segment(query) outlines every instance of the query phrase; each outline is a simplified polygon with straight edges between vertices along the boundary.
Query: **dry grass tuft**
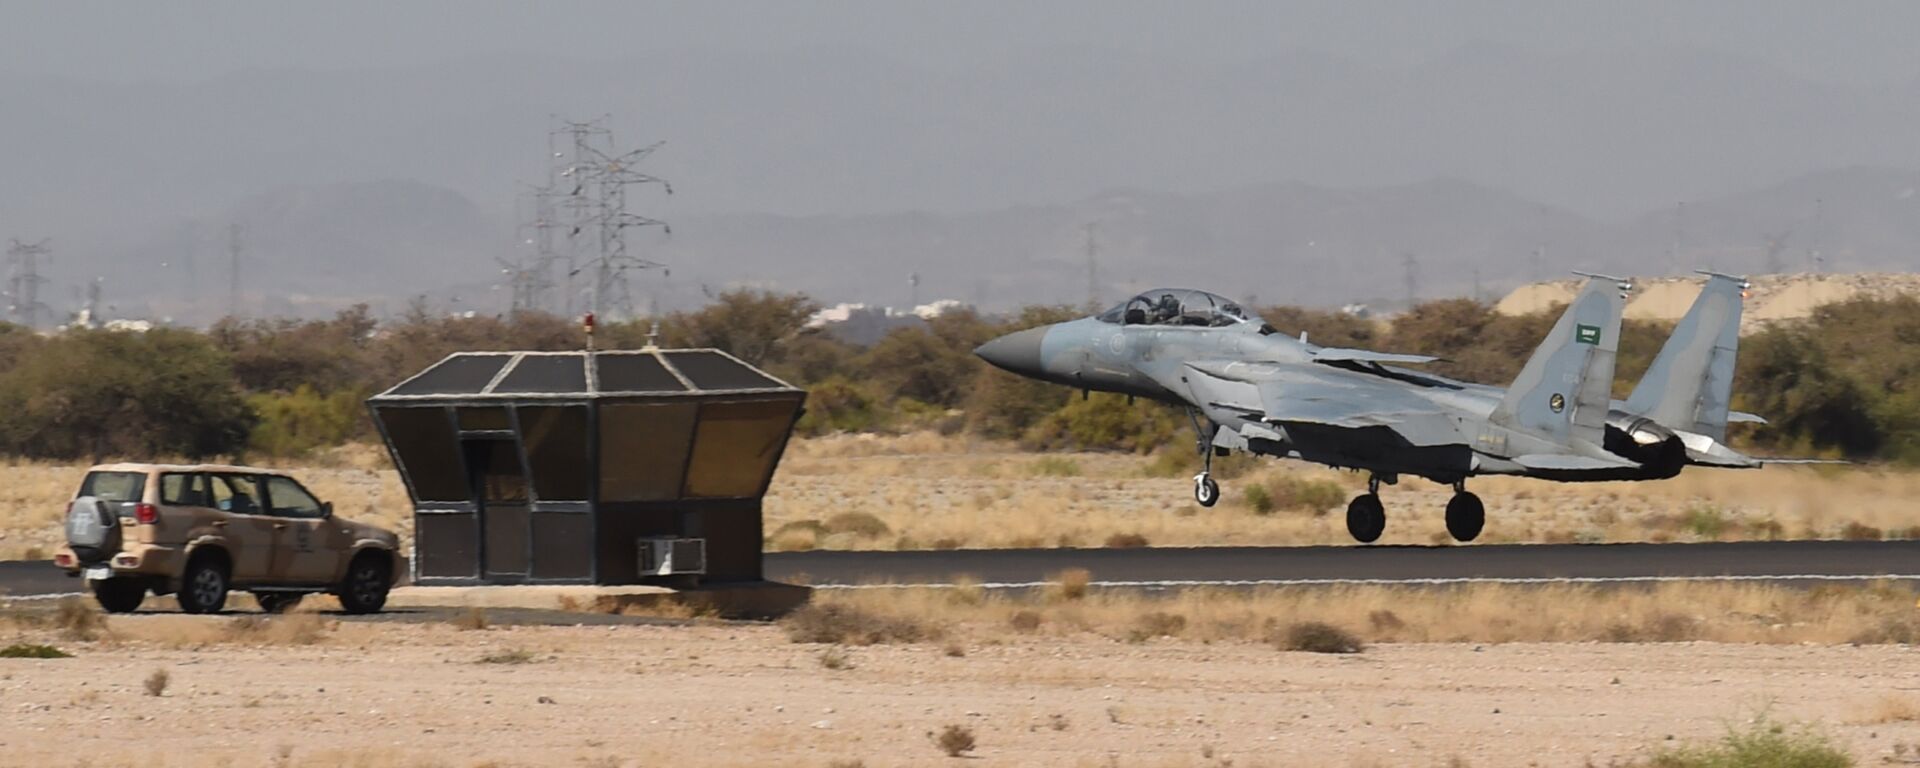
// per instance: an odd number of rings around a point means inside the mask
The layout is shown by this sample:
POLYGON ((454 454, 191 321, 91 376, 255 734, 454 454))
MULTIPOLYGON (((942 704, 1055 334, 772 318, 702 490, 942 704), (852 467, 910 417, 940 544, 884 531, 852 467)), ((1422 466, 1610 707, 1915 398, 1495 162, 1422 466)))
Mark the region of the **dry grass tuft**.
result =
POLYGON ((449 622, 456 630, 465 631, 474 631, 485 630, 490 627, 490 621, 484 607, 473 606, 453 618, 449 622))
POLYGON ((324 640, 332 628, 328 621, 316 613, 298 611, 274 616, 245 616, 234 618, 226 625, 224 641, 230 643, 261 646, 313 645, 324 640))
POLYGON ((143 683, 144 689, 148 696, 158 697, 163 695, 170 683, 170 673, 162 667, 150 673, 143 683))
POLYGON ((106 617, 93 603, 83 598, 74 597, 60 599, 53 617, 53 624, 65 638, 78 641, 93 641, 108 631, 106 617))
POLYGON ((1039 612, 1029 609, 1022 609, 1014 612, 1008 619, 1008 623, 1014 630, 1024 633, 1030 633, 1038 630, 1042 624, 1043 620, 1042 616, 1039 612))
POLYGON ((1104 546, 1108 548, 1143 548, 1149 546, 1149 540, 1140 533, 1116 533, 1109 536, 1104 542, 1104 546))
POLYGON ((1085 568, 1072 568, 1059 572, 1051 581, 1050 594, 1057 599, 1067 601, 1077 601, 1086 598, 1091 582, 1091 573, 1085 568))
POLYGON ((1273 643, 1282 650, 1288 651, 1339 654, 1359 653, 1366 647, 1361 640, 1350 632, 1327 623, 1316 621, 1305 621, 1289 625, 1274 634, 1273 643))
POLYGON ((942 633, 936 625, 924 618, 876 613, 850 604, 834 603, 814 603, 796 610, 781 621, 792 642, 799 643, 870 645, 886 643, 913 643, 939 637, 942 633))
POLYGON ((1879 698, 1858 717, 1852 722, 1863 725, 1877 725, 1893 723, 1902 723, 1920 721, 1920 703, 1909 697, 1891 694, 1887 694, 1879 698))
POLYGON ((510 649, 486 654, 477 659, 475 663, 484 664, 517 665, 535 662, 537 658, 533 652, 523 649, 510 649))
POLYGON ((1187 628, 1187 620, 1183 615, 1161 611, 1150 611, 1139 616, 1127 636, 1128 641, 1137 643, 1161 637, 1179 637, 1187 628))
POLYGON ((836 646, 824 650, 818 657, 819 664, 826 669, 837 671, 851 669, 853 665, 849 654, 843 649, 836 646))
POLYGON ((954 724, 945 726, 938 734, 928 733, 938 748, 949 757, 959 758, 976 749, 976 738, 971 729, 963 725, 954 724))

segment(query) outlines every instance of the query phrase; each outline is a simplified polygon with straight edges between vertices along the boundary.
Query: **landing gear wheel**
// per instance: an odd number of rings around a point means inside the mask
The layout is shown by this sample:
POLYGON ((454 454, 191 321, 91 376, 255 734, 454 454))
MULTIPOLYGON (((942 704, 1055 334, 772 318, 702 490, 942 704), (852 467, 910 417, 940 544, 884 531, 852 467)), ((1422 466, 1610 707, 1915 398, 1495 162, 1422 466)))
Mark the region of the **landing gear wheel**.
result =
POLYGON ((263 592, 254 594, 254 598, 264 613, 281 614, 290 611, 302 601, 304 594, 298 593, 287 593, 263 592))
POLYGON ((1357 496, 1349 504, 1347 511, 1347 524, 1350 535, 1356 540, 1362 543, 1373 543, 1383 534, 1385 523, 1384 508, 1377 494, 1369 493, 1357 496))
POLYGON ((191 614, 219 613, 224 607, 228 592, 228 575, 225 567, 216 557, 202 556, 193 559, 188 565, 179 591, 176 598, 183 612, 191 614))
POLYGON ((144 600, 147 590, 145 584, 133 579, 107 579, 92 581, 89 585, 102 609, 110 613, 129 613, 137 610, 144 600))
POLYGON ((1218 484, 1208 475, 1203 473, 1194 477, 1195 483, 1195 500, 1202 507, 1213 507, 1218 501, 1220 497, 1220 490, 1218 484))
POLYGON ((1447 503, 1445 521, 1448 532, 1458 542, 1471 542, 1483 531, 1485 520, 1484 506, 1478 495, 1460 489, 1447 503))
POLYGON ((335 593, 347 614, 366 614, 380 611, 386 602, 391 585, 390 561, 376 552, 370 551, 355 558, 349 567, 347 575, 335 593))

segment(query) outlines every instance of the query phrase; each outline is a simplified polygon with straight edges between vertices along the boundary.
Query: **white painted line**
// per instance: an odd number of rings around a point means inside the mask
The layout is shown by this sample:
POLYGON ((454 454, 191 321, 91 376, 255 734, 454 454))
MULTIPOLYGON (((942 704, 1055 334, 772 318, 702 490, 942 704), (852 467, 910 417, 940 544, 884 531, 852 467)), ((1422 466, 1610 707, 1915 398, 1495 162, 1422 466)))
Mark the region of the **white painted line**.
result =
MULTIPOLYGON (((1646 583, 1701 581, 1710 582, 1839 581, 1920 580, 1920 574, 1844 575, 1801 574, 1795 575, 1628 576, 1622 577, 1481 577, 1382 579, 1307 579, 1092 581, 1088 586, 1116 588, 1167 588, 1209 586, 1233 586, 1404 585, 1426 586, 1458 584, 1567 584, 1646 583)), ((823 584, 806 586, 820 590, 950 588, 958 586, 952 583, 919 583, 914 584, 823 584)), ((1033 582, 1000 582, 971 585, 987 589, 1018 589, 1051 586, 1059 582, 1037 581, 1033 582)))
POLYGON ((57 599, 69 597, 85 597, 88 593, 78 592, 71 592, 67 593, 56 593, 25 595, 0 594, 0 603, 57 599))

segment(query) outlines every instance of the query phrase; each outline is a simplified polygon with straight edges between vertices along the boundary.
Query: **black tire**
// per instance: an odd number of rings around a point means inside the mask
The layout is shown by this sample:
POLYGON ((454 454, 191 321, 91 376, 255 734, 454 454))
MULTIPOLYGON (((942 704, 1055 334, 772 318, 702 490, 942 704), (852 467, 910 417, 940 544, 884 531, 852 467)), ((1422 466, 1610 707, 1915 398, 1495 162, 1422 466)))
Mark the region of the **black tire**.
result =
POLYGON ((1220 489, 1217 483, 1210 477, 1202 477, 1197 480, 1195 486, 1195 500, 1200 506, 1209 508, 1216 505, 1220 497, 1220 489))
POLYGON ((338 598, 344 611, 350 614, 366 614, 380 611, 386 602, 392 581, 390 558, 383 552, 367 551, 356 557, 349 566, 347 573, 335 594, 338 598))
POLYGON ((109 613, 129 613, 137 610, 144 600, 147 593, 146 585, 140 581, 132 579, 104 579, 90 582, 90 588, 102 609, 109 613))
POLYGON ((255 592, 254 597, 263 612, 274 614, 281 614, 290 611, 300 603, 305 595, 301 593, 271 592, 255 592))
POLYGON ((1485 522, 1485 512, 1483 503, 1475 494, 1463 491, 1454 495, 1447 504, 1445 519, 1448 532, 1457 542, 1471 542, 1482 532, 1485 522))
POLYGON ((1377 494, 1363 494, 1351 500, 1347 512, 1347 524, 1351 537, 1362 543, 1371 543, 1378 540, 1384 531, 1385 521, 1384 508, 1377 494))
POLYGON ((229 574, 225 562, 219 557, 208 554, 196 555, 189 563, 183 576, 181 587, 176 598, 183 612, 191 614, 205 614, 218 613, 224 609, 229 589, 229 574))

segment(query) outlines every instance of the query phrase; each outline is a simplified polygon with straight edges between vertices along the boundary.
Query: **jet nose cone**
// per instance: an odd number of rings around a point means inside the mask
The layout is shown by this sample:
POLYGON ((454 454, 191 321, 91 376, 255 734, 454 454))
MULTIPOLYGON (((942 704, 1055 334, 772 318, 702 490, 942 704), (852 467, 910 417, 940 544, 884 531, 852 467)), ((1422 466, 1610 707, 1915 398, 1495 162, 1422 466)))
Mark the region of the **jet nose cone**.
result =
POLYGON ((974 354, 992 365, 1016 374, 1027 376, 1038 376, 1042 369, 1041 346, 1047 330, 1044 326, 1015 332, 996 338, 976 348, 974 354))

